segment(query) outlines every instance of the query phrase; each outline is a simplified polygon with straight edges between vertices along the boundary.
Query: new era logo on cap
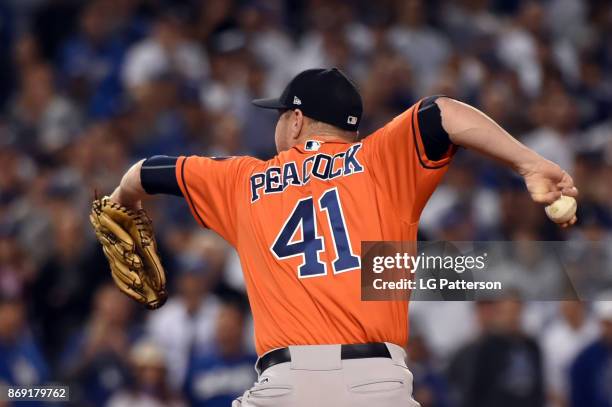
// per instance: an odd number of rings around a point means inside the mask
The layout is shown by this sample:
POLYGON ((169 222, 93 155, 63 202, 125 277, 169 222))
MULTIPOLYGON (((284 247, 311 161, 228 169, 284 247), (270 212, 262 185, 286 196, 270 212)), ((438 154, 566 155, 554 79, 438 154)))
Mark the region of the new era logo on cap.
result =
POLYGON ((295 105, 301 105, 302 103, 300 99, 296 96, 294 96, 293 103, 295 105))
POLYGON ((358 119, 356 118, 358 117, 352 116, 348 116, 347 123, 353 125, 355 125, 356 124, 358 119))

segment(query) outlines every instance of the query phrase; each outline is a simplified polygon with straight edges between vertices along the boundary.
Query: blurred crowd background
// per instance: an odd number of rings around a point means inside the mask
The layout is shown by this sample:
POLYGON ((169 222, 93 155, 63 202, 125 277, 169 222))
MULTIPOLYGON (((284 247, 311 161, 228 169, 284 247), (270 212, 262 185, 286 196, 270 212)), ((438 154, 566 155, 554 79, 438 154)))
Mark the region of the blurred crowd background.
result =
MULTIPOLYGON (((170 299, 162 309, 151 313, 141 310, 112 286, 106 264, 86 217, 95 191, 108 195, 131 163, 152 154, 253 155, 266 159, 274 154, 273 132, 276 115, 250 106, 251 98, 277 95, 293 74, 310 67, 339 67, 355 80, 362 93, 366 110, 360 134, 365 136, 425 95, 446 94, 481 108, 516 137, 571 172, 581 192, 578 227, 564 232, 547 221, 541 208, 532 204, 519 179, 491 162, 461 150, 423 215, 420 238, 454 240, 543 240, 610 241, 612 204, 612 7, 609 1, 549 0, 353 0, 1 0, 0 15, 0 382, 17 385, 57 382, 69 384, 74 406, 226 406, 255 380, 251 322, 236 255, 218 237, 197 227, 182 199, 160 198, 145 205, 151 211, 170 282, 170 299)), ((424 406, 612 406, 612 311, 608 303, 506 301, 469 303, 415 303, 411 305, 411 340, 408 350, 416 398, 424 406)))

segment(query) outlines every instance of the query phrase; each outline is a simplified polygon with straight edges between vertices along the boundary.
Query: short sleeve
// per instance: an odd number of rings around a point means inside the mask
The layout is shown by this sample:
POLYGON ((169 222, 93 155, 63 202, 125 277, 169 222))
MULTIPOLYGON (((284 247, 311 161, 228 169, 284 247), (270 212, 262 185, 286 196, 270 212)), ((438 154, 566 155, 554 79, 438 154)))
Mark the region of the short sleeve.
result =
POLYGON ((438 160, 430 160, 425 153, 423 142, 423 137, 427 137, 426 130, 423 135, 420 130, 417 114, 420 102, 397 116, 389 123, 371 135, 364 139, 364 151, 369 168, 373 173, 377 183, 385 190, 403 221, 411 223, 417 222, 426 203, 445 173, 457 147, 451 144, 445 154, 438 160))
POLYGON ((193 215, 199 224, 216 232, 231 244, 235 245, 237 234, 237 218, 236 213, 239 201, 239 193, 241 185, 246 185, 242 182, 251 157, 235 157, 213 158, 195 156, 183 157, 178 158, 176 169, 176 175, 179 186, 183 195, 187 201, 193 215))

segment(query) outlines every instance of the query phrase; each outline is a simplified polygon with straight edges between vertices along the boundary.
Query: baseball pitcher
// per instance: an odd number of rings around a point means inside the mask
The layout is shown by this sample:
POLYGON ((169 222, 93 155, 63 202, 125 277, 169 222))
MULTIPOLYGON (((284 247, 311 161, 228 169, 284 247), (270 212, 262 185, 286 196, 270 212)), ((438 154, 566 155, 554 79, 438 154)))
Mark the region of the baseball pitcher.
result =
MULTIPOLYGON (((161 193, 185 197, 197 223, 218 233, 238 250, 255 324, 258 382, 233 403, 233 407, 294 406, 418 406, 412 395, 412 376, 406 365, 404 348, 408 333, 408 304, 404 301, 360 301, 360 241, 415 241, 421 211, 446 171, 458 146, 476 150, 509 166, 521 175, 534 201, 548 205, 563 195, 577 196, 572 178, 558 166, 525 147, 479 110, 447 97, 427 97, 410 107, 379 130, 362 139, 357 132, 362 118, 362 100, 354 84, 338 69, 309 69, 295 76, 279 98, 255 100, 254 105, 279 111, 275 137, 278 155, 266 162, 252 157, 209 158, 197 156, 181 157, 155 156, 134 164, 111 196, 95 202, 91 218, 111 264, 114 280, 124 292, 153 309, 165 301, 165 277, 155 250, 153 233, 140 202, 149 195, 161 193)), ((568 226, 576 222, 575 216, 561 226, 568 226)))

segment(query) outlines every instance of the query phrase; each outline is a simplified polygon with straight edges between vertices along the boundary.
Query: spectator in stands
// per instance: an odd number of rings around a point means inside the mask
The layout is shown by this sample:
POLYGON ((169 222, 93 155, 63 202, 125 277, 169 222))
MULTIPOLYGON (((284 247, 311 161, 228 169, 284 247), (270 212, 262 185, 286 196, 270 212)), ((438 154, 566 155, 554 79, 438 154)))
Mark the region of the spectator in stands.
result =
POLYGON ((449 383, 449 397, 451 404, 459 406, 464 405, 463 400, 467 399, 467 394, 470 389, 474 375, 475 364, 477 352, 481 339, 492 333, 495 319, 495 307, 493 301, 477 301, 474 305, 474 310, 477 326, 474 338, 460 347, 452 356, 448 365, 446 376, 449 383))
POLYGON ((601 336, 580 353, 572 365, 570 373, 571 396, 570 401, 572 407, 612 407, 612 353, 612 303, 610 293, 603 300, 594 303, 595 316, 600 320, 601 336))
POLYGON ((20 299, 1 297, 0 302, 0 381, 13 386, 29 386, 45 384, 49 377, 49 370, 40 350, 32 337, 27 325, 24 302, 20 299))
POLYGON ((109 112, 118 101, 121 90, 119 72, 127 44, 113 30, 114 26, 113 22, 115 10, 111 9, 109 2, 97 0, 88 3, 81 12, 79 24, 80 30, 76 35, 64 43, 60 51, 59 62, 60 74, 71 97, 79 103, 89 107, 90 113, 95 116, 109 112))
POLYGON ((166 73, 170 73, 188 82, 197 82, 203 80, 208 72, 208 60, 204 50, 186 36, 186 15, 179 10, 167 10, 155 21, 151 36, 136 44, 128 51, 122 73, 123 82, 135 98, 139 97, 143 91, 147 91, 147 84, 161 75, 166 73))
POLYGON ((185 392, 192 406, 199 407, 216 407, 227 406, 256 380, 254 365, 257 357, 244 349, 244 330, 247 310, 245 299, 235 294, 234 298, 225 299, 219 310, 215 330, 215 347, 213 352, 202 354, 196 354, 192 356, 185 384, 185 392))
POLYGON ((133 312, 133 303, 111 284, 103 285, 95 294, 92 313, 90 319, 81 331, 69 341, 64 354, 61 373, 64 378, 71 386, 71 400, 79 405, 96 406, 103 406, 109 397, 126 382, 128 375, 126 363, 129 359, 129 353, 130 346, 141 334, 136 323, 132 318, 133 312))
POLYGON ((408 360, 407 364, 413 375, 413 394, 416 401, 417 399, 422 407, 444 407, 449 406, 448 388, 445 377, 438 367, 429 349, 425 338, 421 335, 415 329, 411 329, 411 334, 410 343, 407 348, 408 360))
POLYGON ((458 406, 542 406, 544 402, 544 389, 540 350, 536 342, 522 331, 521 322, 522 303, 512 297, 491 303, 491 312, 485 326, 488 331, 471 347, 469 355, 461 355, 466 376, 461 378, 461 384, 466 387, 460 390, 461 399, 458 406))
POLYGON ((115 393, 106 405, 106 407, 184 407, 185 405, 175 393, 171 391, 167 382, 167 371, 165 358, 163 352, 158 346, 151 342, 146 340, 142 340, 133 346, 130 353, 131 371, 131 385, 115 393))
POLYGON ((39 64, 27 68, 23 73, 18 93, 10 108, 10 114, 12 125, 12 130, 17 133, 17 145, 36 155, 41 153, 46 155, 57 153, 69 144, 77 134, 80 126, 80 115, 72 103, 58 93, 55 87, 53 67, 46 64, 39 64))
POLYGON ((139 157, 144 157, 159 154, 177 155, 189 153, 189 143, 186 119, 181 110, 183 103, 182 82, 180 77, 168 71, 163 71, 151 76, 143 86, 139 87, 139 94, 127 113, 131 127, 129 135, 133 154, 139 157))
POLYGON ((557 84, 554 88, 546 90, 531 108, 532 120, 539 127, 524 136, 524 141, 526 145, 545 157, 557 163, 571 173, 574 165, 574 154, 572 143, 575 136, 576 114, 573 104, 565 90, 557 84))
POLYGON ((32 299, 30 302, 31 308, 35 314, 38 332, 43 341, 44 350, 50 363, 54 365, 58 356, 55 350, 62 347, 70 337, 87 318, 92 294, 102 282, 107 282, 108 271, 104 256, 98 246, 93 244, 91 240, 79 238, 89 225, 85 223, 86 219, 82 217, 75 217, 69 202, 74 198, 73 194, 55 185, 54 198, 47 203, 52 206, 55 216, 52 220, 52 238, 50 244, 53 253, 40 267, 35 280, 30 284, 29 291, 32 299))
POLYGON ((427 18, 425 1, 420 0, 410 0, 397 3, 398 23, 388 31, 388 40, 392 47, 407 60, 415 74, 422 80, 415 84, 420 95, 430 91, 445 61, 450 55, 450 46, 447 39, 430 25, 427 18))
POLYGON ((287 32, 282 29, 281 22, 282 16, 280 7, 276 8, 272 3, 255 2, 246 4, 239 14, 239 24, 247 36, 249 48, 258 62, 262 65, 260 70, 265 73, 262 78, 264 88, 260 94, 275 94, 281 92, 284 84, 292 77, 292 73, 286 63, 287 56, 294 54, 294 48, 287 32))
POLYGON ((568 378, 570 366, 578 354, 589 344, 594 340, 598 333, 598 326, 595 320, 589 313, 584 303, 577 301, 564 301, 559 303, 559 313, 557 318, 544 332, 540 342, 544 360, 544 369, 547 386, 548 399, 551 405, 560 407, 567 406, 570 386, 568 378))
POLYGON ((0 295, 12 297, 23 295, 25 292, 25 287, 33 280, 35 270, 32 261, 25 256, 17 238, 17 226, 14 222, 13 223, 0 224, 0 295))
POLYGON ((543 72, 538 53, 538 39, 544 30, 542 22, 544 15, 543 5, 534 1, 521 2, 521 6, 516 18, 510 20, 508 29, 498 37, 497 55, 504 64, 515 71, 519 75, 521 87, 525 93, 531 96, 538 95, 541 89, 543 72))
POLYGON ((150 315, 147 328, 150 337, 159 344, 168 356, 168 367, 170 382, 174 389, 178 389, 183 385, 190 358, 191 352, 206 353, 212 350, 215 332, 215 327, 219 312, 218 298, 209 291, 213 283, 208 266, 198 257, 182 258, 180 263, 181 271, 176 283, 176 296, 170 298, 162 308, 150 315))

